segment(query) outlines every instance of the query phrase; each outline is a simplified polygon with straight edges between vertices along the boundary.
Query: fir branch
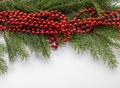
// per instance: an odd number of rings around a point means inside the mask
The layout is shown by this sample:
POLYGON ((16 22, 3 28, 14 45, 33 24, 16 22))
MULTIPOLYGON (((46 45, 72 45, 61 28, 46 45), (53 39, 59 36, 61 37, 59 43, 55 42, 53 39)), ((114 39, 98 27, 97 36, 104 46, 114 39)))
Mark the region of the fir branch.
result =
POLYGON ((50 47, 48 42, 45 36, 41 35, 37 35, 29 34, 17 33, 19 34, 16 33, 18 37, 22 39, 25 44, 29 47, 31 51, 39 52, 42 53, 42 54, 45 58, 50 57, 50 47))
POLYGON ((5 2, 1 2, 0 5, 0 9, 1 11, 8 10, 18 10, 29 13, 37 11, 40 11, 34 8, 29 5, 25 5, 24 3, 26 2, 23 3, 10 1, 3 1, 5 2))
POLYGON ((5 44, 2 44, 1 42, 0 47, 0 56, 4 55, 3 54, 7 52, 7 50, 5 44))
POLYGON ((2 58, 0 58, 0 75, 6 73, 8 68, 6 64, 6 61, 2 58))
MULTIPOLYGON (((93 37, 95 38, 95 42, 93 43, 97 42, 95 43, 99 45, 96 46, 98 46, 100 51, 99 50, 99 54, 103 61, 106 63, 112 68, 116 67, 118 63, 114 54, 111 47, 109 46, 111 42, 114 42, 106 37, 100 35, 98 36, 93 37)), ((95 52, 94 50, 93 52, 95 52)), ((111 45, 112 45, 112 44, 111 43, 111 45)))
POLYGON ((108 42, 106 43, 110 44, 108 45, 118 50, 120 50, 120 34, 118 32, 116 27, 102 26, 95 28, 94 32, 108 39, 107 40, 108 42), (102 29, 102 30, 101 31, 101 29, 102 29))
POLYGON ((38 9, 42 9, 48 6, 54 2, 56 1, 54 0, 48 0, 50 1, 46 0, 37 0, 37 3, 36 8, 38 9))
POLYGON ((46 0, 11 0, 7 1, 8 0, 4 1, 1 1, 0 6, 0 10, 4 10, 13 9, 19 10, 30 13, 31 12, 40 11, 40 9, 43 10, 56 10, 54 9, 70 12, 76 10, 74 11, 78 10, 77 11, 81 8, 86 7, 86 8, 91 7, 95 7, 97 10, 99 17, 101 14, 100 9, 106 9, 115 10, 119 8, 120 6, 117 5, 118 0, 103 0, 105 1, 97 0, 48 0, 50 1, 46 0), (70 11, 67 11, 68 10, 70 11))
POLYGON ((103 0, 105 1, 97 0, 93 0, 91 1, 97 2, 102 9, 108 9, 112 11, 114 11, 118 9, 119 7, 120 9, 120 6, 116 5, 119 3, 119 0, 103 0))
POLYGON ((12 5, 10 6, 14 6, 15 9, 18 10, 28 13, 39 11, 40 10, 38 10, 33 7, 29 5, 27 5, 23 3, 20 3, 16 2, 18 3, 15 2, 10 4, 12 5))
MULTIPOLYGON (((78 0, 73 0, 75 1, 69 0, 71 1, 65 1, 59 4, 56 2, 57 3, 53 6, 52 4, 48 7, 42 9, 50 11, 52 10, 56 10, 56 9, 60 11, 66 15, 68 19, 69 21, 69 19, 73 19, 73 18, 77 12, 78 13, 81 9, 82 10, 86 8, 93 7, 95 6, 90 2, 85 2, 87 1, 82 2, 78 0)), ((82 15, 84 18, 88 17, 88 14, 84 13, 86 14, 82 15)))
POLYGON ((96 32, 100 34, 105 37, 107 37, 115 41, 120 41, 120 34, 118 33, 118 29, 116 27, 110 26, 100 26, 96 28, 95 27, 94 32, 96 32))
POLYGON ((54 6, 51 5, 51 6, 47 7, 45 9, 47 9, 47 10, 54 10, 56 9, 61 11, 64 11, 64 10, 67 11, 67 12, 70 11, 71 12, 71 11, 78 11, 80 9, 88 8, 92 6, 93 7, 92 3, 91 2, 86 2, 85 0, 84 2, 80 2, 80 1, 72 1, 70 2, 70 1, 69 2, 63 3, 62 4, 58 4, 54 6), (68 11, 67 10, 68 10, 68 11))
POLYGON ((26 50, 25 51, 25 47, 22 42, 18 37, 13 34, 15 33, 12 33, 4 32, 4 38, 6 43, 8 55, 9 61, 13 63, 13 62, 17 61, 17 57, 20 57, 22 61, 23 60, 27 60, 26 59, 28 56, 28 54, 26 50))
POLYGON ((94 58, 94 59, 98 59, 97 60, 101 58, 104 62, 108 64, 111 68, 113 68, 117 66, 117 59, 116 61, 115 56, 113 52, 112 53, 112 48, 110 46, 116 47, 117 46, 118 48, 117 44, 116 44, 111 40, 110 39, 99 34, 97 34, 93 32, 93 33, 82 35, 84 34, 81 34, 73 35, 71 40, 70 43, 78 52, 79 54, 79 51, 85 52, 83 51, 89 51, 94 58))
POLYGON ((59 5, 49 8, 51 7, 47 7, 43 9, 47 9, 51 11, 52 10, 56 10, 54 9, 61 10, 67 9, 72 10, 78 10, 81 6, 82 5, 84 4, 80 2, 74 2, 72 3, 68 3, 63 5, 59 5))
POLYGON ((94 2, 92 2, 95 7, 98 14, 98 16, 102 17, 100 16, 102 16, 102 12, 100 11, 102 11, 100 5, 98 3, 94 2))
POLYGON ((0 47, 0 75, 3 74, 7 72, 7 68, 8 68, 5 60, 2 58, 5 53, 7 52, 5 44, 2 44, 1 42, 0 47))

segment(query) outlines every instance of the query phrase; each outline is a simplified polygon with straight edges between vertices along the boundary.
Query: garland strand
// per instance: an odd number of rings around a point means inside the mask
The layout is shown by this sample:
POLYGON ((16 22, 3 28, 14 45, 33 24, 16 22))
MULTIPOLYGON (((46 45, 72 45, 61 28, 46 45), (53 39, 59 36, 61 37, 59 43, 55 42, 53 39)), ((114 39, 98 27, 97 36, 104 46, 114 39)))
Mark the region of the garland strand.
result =
POLYGON ((0 31, 18 32, 29 33, 35 34, 38 35, 46 35, 52 48, 57 49, 59 45, 58 46, 58 41, 66 42, 70 40, 71 39, 71 35, 77 33, 81 33, 83 34, 91 32, 94 28, 101 25, 110 26, 115 26, 118 28, 118 32, 120 32, 120 9, 114 12, 112 12, 108 10, 102 10, 102 15, 100 18, 97 14, 97 12, 95 8, 87 8, 89 9, 85 9, 76 14, 74 18, 71 20, 67 20, 66 16, 60 12, 56 10, 48 12, 49 11, 41 12, 37 12, 28 14, 20 11, 13 11, 15 10, 9 11, 4 11, 0 12, 0 31), (82 14, 84 14, 87 13, 89 14, 89 17, 87 18, 82 18, 82 14))

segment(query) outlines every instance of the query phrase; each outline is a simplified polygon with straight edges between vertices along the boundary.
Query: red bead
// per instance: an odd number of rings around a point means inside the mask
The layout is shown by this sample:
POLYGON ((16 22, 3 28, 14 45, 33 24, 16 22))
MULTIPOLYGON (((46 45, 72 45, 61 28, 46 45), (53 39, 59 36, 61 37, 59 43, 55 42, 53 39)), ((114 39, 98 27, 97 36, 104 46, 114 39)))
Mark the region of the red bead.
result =
POLYGON ((120 33, 120 30, 117 31, 120 33))
POLYGON ((45 32, 42 28, 41 33, 42 34, 46 33, 45 32))
POLYGON ((35 34, 35 31, 32 31, 32 34, 35 34))
POLYGON ((50 46, 54 49, 57 49, 59 47, 55 45, 50 46))
POLYGON ((30 30, 25 31, 28 33, 30 33, 30 30))
POLYGON ((80 33, 82 31, 78 30, 77 29, 77 33, 80 33))

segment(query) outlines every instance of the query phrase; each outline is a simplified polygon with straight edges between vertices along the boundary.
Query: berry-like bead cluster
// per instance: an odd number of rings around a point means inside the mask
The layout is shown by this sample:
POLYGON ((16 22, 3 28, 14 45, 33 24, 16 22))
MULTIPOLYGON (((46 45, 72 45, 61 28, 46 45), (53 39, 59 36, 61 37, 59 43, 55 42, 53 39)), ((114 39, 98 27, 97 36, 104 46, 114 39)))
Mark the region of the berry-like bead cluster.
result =
POLYGON ((73 20, 71 20, 67 21, 73 25, 75 29, 74 32, 79 33, 84 33, 82 34, 90 32, 92 30, 96 27, 101 25, 110 26, 115 26, 117 27, 119 32, 120 32, 120 9, 119 9, 115 12, 110 12, 109 10, 105 11, 107 10, 103 10, 101 11, 102 15, 101 17, 97 16, 97 12, 95 8, 88 8, 90 9, 86 9, 82 11, 79 12, 81 13, 76 14, 76 15, 73 20), (88 15, 90 16, 87 18, 82 18, 82 15, 86 13, 90 13, 88 15))
POLYGON ((66 42, 70 40, 71 39, 71 35, 75 33, 83 33, 81 34, 87 33, 94 29, 96 27, 100 25, 112 26, 116 26, 117 27, 119 32, 120 32, 120 10, 119 8, 116 12, 112 12, 108 10, 102 10, 102 15, 101 17, 97 16, 97 12, 95 8, 89 8, 81 11, 77 14, 76 15, 73 19, 74 20, 67 20, 66 16, 60 12, 56 10, 48 12, 49 11, 41 12, 37 12, 28 14, 20 11, 6 11, 0 12, 0 30, 2 31, 17 32, 30 33, 38 35, 46 35, 49 40, 49 42, 52 48, 56 49, 58 46, 58 41, 66 42), (82 15, 86 13, 89 13, 87 18, 82 18, 82 15))

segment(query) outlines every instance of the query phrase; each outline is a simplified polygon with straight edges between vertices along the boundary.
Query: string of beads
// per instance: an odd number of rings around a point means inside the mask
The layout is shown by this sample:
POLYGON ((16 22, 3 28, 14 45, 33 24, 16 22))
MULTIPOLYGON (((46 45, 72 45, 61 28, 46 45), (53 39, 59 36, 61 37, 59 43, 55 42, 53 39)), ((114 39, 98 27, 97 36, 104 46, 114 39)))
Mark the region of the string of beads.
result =
POLYGON ((18 32, 29 33, 35 34, 38 35, 44 35, 47 37, 52 48, 57 49, 59 45, 58 46, 58 41, 66 42, 70 40, 71 39, 71 35, 76 33, 80 33, 85 34, 91 32, 95 27, 104 25, 105 26, 113 26, 117 27, 119 33, 120 31, 120 9, 119 9, 116 11, 112 12, 108 10, 102 10, 102 15, 103 16, 99 17, 95 8, 87 8, 89 9, 85 9, 76 14, 75 17, 71 20, 67 20, 66 16, 60 12, 56 10, 48 12, 49 11, 41 12, 37 12, 28 14, 20 11, 13 11, 15 10, 9 11, 4 11, 0 12, 0 31, 18 32), (87 18, 83 18, 83 14, 87 14, 85 13, 89 14, 87 18))

